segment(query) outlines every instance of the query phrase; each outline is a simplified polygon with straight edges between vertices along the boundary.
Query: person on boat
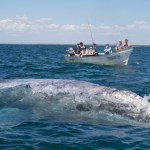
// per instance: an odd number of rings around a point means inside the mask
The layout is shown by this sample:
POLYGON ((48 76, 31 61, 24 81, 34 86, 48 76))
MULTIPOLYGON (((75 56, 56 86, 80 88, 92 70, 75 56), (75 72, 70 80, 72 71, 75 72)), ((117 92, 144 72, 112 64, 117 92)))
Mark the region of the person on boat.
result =
POLYGON ((80 46, 81 51, 79 55, 80 56, 82 56, 86 54, 86 49, 83 43, 84 42, 80 42, 79 48, 80 46))
POLYGON ((119 40, 119 41, 118 45, 117 43, 115 48, 118 52, 119 51, 124 49, 124 44, 123 46, 122 40, 119 40))
POLYGON ((82 49, 80 48, 80 44, 78 42, 75 48, 73 48, 74 52, 75 55, 79 55, 81 53, 82 49))
POLYGON ((110 43, 107 43, 104 49, 105 54, 108 54, 112 53, 112 50, 110 45, 108 44, 110 43))
POLYGON ((85 46, 84 46, 83 42, 79 42, 81 43, 79 45, 82 50, 86 50, 85 46))
POLYGON ((124 48, 128 48, 130 45, 128 39, 125 39, 124 46, 124 48))
POLYGON ((87 55, 94 55, 96 53, 94 49, 92 48, 94 47, 90 47, 87 55))

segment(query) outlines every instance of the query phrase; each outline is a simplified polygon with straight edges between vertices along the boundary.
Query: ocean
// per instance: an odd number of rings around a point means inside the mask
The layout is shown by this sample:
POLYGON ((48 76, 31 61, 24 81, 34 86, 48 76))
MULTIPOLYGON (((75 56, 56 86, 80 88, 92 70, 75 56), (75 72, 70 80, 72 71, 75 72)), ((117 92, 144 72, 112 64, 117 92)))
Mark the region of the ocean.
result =
MULTIPOLYGON (((150 89, 150 46, 134 46, 134 50, 131 55, 129 61, 128 66, 118 67, 120 66, 104 66, 89 64, 71 64, 66 62, 64 58, 67 48, 75 45, 53 45, 31 44, 0 44, 0 149, 3 150, 146 150, 150 149, 150 89), (102 95, 101 91, 107 94, 102 95), (112 93, 116 94, 114 98, 112 93)), ((103 46, 97 46, 96 51, 103 52, 103 46)))

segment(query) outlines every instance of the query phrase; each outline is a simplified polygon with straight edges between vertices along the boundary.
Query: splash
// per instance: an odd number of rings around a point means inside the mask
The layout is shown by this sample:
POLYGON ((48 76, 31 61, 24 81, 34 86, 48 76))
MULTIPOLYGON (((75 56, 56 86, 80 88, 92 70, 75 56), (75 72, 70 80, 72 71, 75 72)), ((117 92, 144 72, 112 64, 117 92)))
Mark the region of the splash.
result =
POLYGON ((112 88, 106 87, 91 83, 87 82, 71 80, 61 80, 53 79, 55 80, 45 79, 19 79, 17 80, 0 80, 0 109, 15 108, 18 113, 18 109, 22 111, 28 111, 35 115, 42 117, 51 116, 56 118, 60 118, 64 120, 72 120, 76 121, 80 120, 88 122, 110 124, 150 124, 150 103, 144 99, 149 99, 149 97, 141 97, 130 91, 124 90, 119 90, 112 88))
POLYGON ((146 101, 150 102, 150 93, 149 95, 145 95, 143 99, 146 101))

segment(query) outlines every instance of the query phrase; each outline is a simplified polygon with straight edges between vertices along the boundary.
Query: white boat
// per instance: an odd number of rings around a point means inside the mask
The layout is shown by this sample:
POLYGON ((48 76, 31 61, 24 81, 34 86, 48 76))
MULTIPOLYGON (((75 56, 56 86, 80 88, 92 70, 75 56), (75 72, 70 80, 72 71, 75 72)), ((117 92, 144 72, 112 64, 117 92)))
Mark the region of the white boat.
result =
POLYGON ((128 64, 128 62, 130 55, 133 50, 133 47, 131 46, 129 47, 124 49, 120 51, 116 51, 112 53, 108 54, 102 53, 96 53, 93 55, 85 55, 81 57, 82 56, 75 56, 72 52, 73 49, 67 50, 68 54, 66 55, 65 56, 66 61, 70 63, 86 63, 90 64, 107 65, 116 65, 123 66, 128 64))

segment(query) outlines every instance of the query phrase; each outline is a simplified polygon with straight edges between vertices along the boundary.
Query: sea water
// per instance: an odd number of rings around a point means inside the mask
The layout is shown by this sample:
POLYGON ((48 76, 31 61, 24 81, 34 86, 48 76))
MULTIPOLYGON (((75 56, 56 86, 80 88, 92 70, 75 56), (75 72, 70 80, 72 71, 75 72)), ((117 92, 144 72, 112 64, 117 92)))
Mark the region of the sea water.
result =
MULTIPOLYGON (((122 100, 108 99, 115 103, 112 105, 107 105, 105 110, 99 111, 99 103, 103 100, 106 104, 106 97, 100 98, 100 96, 93 92, 95 87, 106 87, 106 91, 114 89, 121 91, 126 90, 134 94, 133 95, 142 97, 142 101, 137 101, 138 103, 135 107, 140 106, 139 115, 143 113, 143 111, 147 109, 145 116, 149 116, 150 84, 150 65, 149 61, 150 51, 150 47, 146 46, 135 46, 133 51, 130 57, 128 66, 121 67, 109 66, 103 66, 88 64, 72 64, 66 63, 64 57, 66 49, 75 45, 14 45, 0 44, 0 51, 0 122, 0 149, 19 149, 47 149, 66 150, 89 149, 93 150, 102 149, 135 149, 144 150, 150 148, 150 131, 149 129, 150 121, 148 117, 138 119, 138 116, 136 119, 129 117, 129 113, 136 108, 130 107, 122 107, 122 105, 116 105, 122 100), (108 111, 113 109, 115 104, 117 108, 116 111, 108 111), (65 92, 61 92, 66 89, 68 90, 65 92), (143 105, 145 109, 141 109, 143 105)), ((103 52, 103 46, 99 46, 95 49, 99 52, 103 52)), ((121 98, 129 101, 129 96, 122 95, 121 98)), ((130 102, 135 103, 136 98, 133 97, 130 102)))

